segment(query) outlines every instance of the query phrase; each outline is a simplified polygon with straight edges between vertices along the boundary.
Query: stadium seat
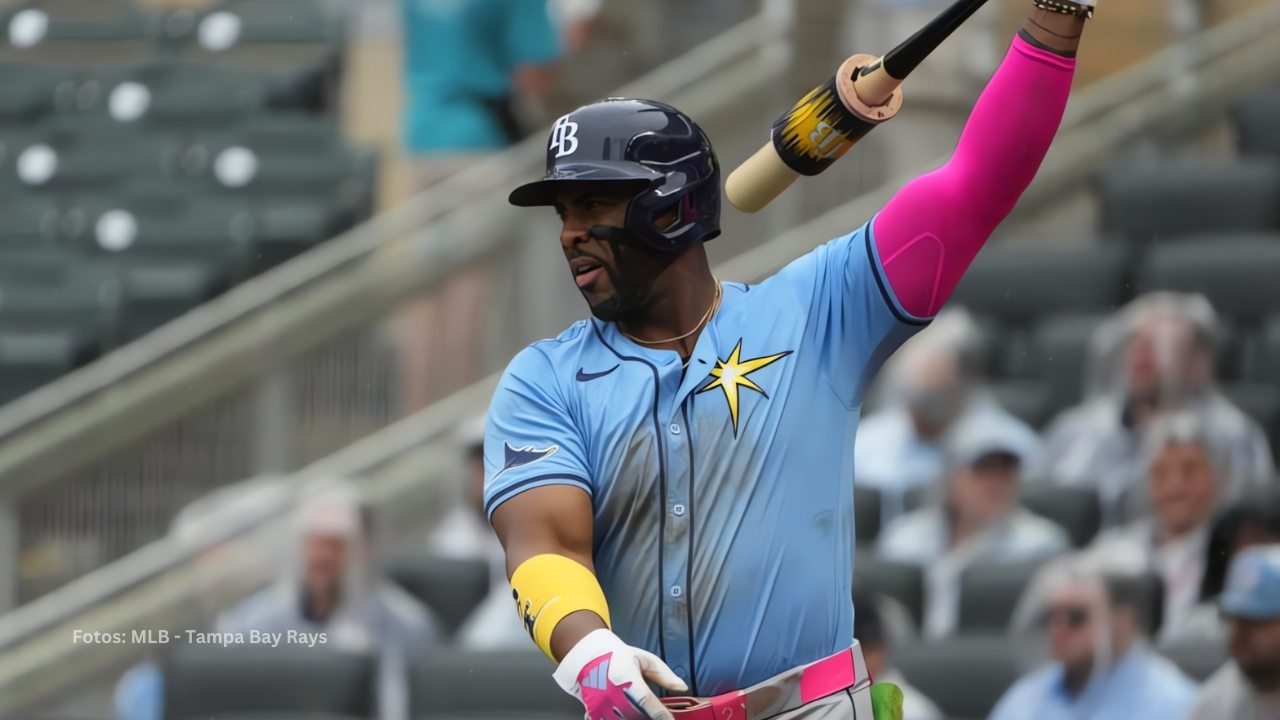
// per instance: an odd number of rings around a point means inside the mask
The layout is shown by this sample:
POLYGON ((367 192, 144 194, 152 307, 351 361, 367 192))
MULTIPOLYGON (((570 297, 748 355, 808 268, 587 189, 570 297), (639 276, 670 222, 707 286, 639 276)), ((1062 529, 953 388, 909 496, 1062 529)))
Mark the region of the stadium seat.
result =
POLYGON ((892 562, 879 559, 869 552, 858 552, 855 557, 853 584, 855 590, 864 587, 891 597, 901 604, 919 628, 923 620, 923 578, 921 568, 916 565, 892 562))
POLYGON ((1264 324, 1255 342, 1254 355, 1244 379, 1280 385, 1280 314, 1270 316, 1264 324))
POLYGON ((162 664, 165 690, 164 720, 202 720, 252 713, 323 714, 360 718, 372 717, 374 710, 374 663, 370 657, 302 647, 229 646, 197 644, 178 646, 162 664))
POLYGON ((53 198, 14 193, 0 195, 0 202, 4 207, 4 222, 0 224, 0 253, 40 253, 46 250, 55 250, 59 232, 61 214, 58 204, 53 198))
POLYGON ((854 489, 855 517, 855 533, 858 543, 873 543, 878 536, 880 530, 882 509, 880 493, 876 488, 855 484, 854 489))
POLYGON ((253 234, 254 256, 251 271, 257 273, 273 267, 330 238, 348 227, 342 220, 342 211, 330 202, 289 198, 278 198, 263 202, 256 213, 253 234))
POLYGON ((1002 407, 1024 422, 1036 429, 1042 429, 1062 407, 1054 402, 1053 392, 1049 385, 1041 381, 1021 379, 1013 379, 991 383, 989 389, 1002 407))
POLYGON ((1227 383, 1222 385, 1221 389, 1226 397, 1262 427, 1271 437, 1280 429, 1280 388, 1276 384, 1254 383, 1227 383))
POLYGON ((974 565, 968 568, 961 577, 959 608, 958 631, 967 634, 1002 633, 1009 627, 1015 609, 1023 591, 1034 575, 1045 562, 1043 558, 1025 562, 985 563, 974 565))
POLYGON ((1175 663, 1183 672, 1197 682, 1203 682, 1228 660, 1227 643, 1208 640, 1195 639, 1187 640, 1161 641, 1156 648, 1159 653, 1175 663))
POLYGON ((158 184, 167 179, 166 159, 172 154, 163 138, 150 137, 116 125, 78 120, 59 120, 40 126, 13 146, 13 167, 19 185, 28 190, 52 190, 62 192, 85 188, 118 187, 125 183, 145 179, 158 184))
POLYGON ((258 75, 247 70, 175 60, 163 60, 122 68, 109 68, 92 73, 89 78, 100 85, 98 100, 94 107, 104 121, 130 123, 137 122, 165 126, 218 126, 238 122, 253 113, 265 111, 268 106, 268 91, 264 82, 258 75))
POLYGON ((52 330, 0 330, 0 406, 58 378, 86 361, 81 354, 81 344, 72 332, 52 330))
POLYGON ((1085 547, 1097 533, 1101 524, 1101 503, 1094 489, 1053 485, 1043 482, 1033 482, 1026 487, 1021 498, 1021 504, 1029 510, 1058 524, 1068 533, 1075 547, 1085 547))
POLYGON ((583 712, 581 704, 558 687, 551 676, 553 665, 546 656, 531 647, 530 650, 483 652, 448 649, 431 654, 414 664, 410 671, 410 716, 416 720, 439 718, 473 718, 523 720, 579 720, 583 712))
POLYGON ((56 65, 84 66, 139 61, 154 52, 155 18, 131 0, 22 0, 13 5, 11 14, 4 18, 3 37, 0 41, 0 60, 49 63, 56 65))
POLYGON ((1254 232, 1280 229, 1280 165, 1273 162, 1237 162, 1232 164, 1181 161, 1139 166, 1122 166, 1106 174, 1102 182, 1102 220, 1104 229, 1121 233, 1130 241, 1141 243, 1192 234, 1254 232))
POLYGON ((1233 112, 1238 135, 1238 147, 1242 155, 1270 156, 1280 158, 1280 136, 1275 129, 1280 126, 1280 89, 1267 92, 1259 93, 1241 102, 1233 112))
POLYGON ((1002 694, 1018 677, 1015 647, 1007 638, 994 636, 957 636, 943 640, 914 642, 893 648, 892 662, 909 682, 937 704, 948 719, 955 720, 974 720, 986 718, 1002 694))
POLYGON ((218 283, 241 280, 248 274, 256 223, 253 207, 242 201, 216 197, 195 197, 180 192, 149 195, 122 193, 113 196, 105 193, 87 200, 66 201, 67 212, 78 218, 73 232, 69 232, 67 239, 77 250, 87 255, 126 258, 152 258, 204 263, 213 272, 221 270, 227 277, 216 277, 218 283))
POLYGON ((111 272, 91 264, 77 263, 60 253, 0 253, 0 313, 0 327, 6 330, 68 333, 76 338, 76 353, 82 360, 95 355, 116 336, 122 301, 121 288, 111 272))
MULTIPOLYGON (((1202 238, 1151 246, 1139 267, 1136 285, 1138 291, 1167 290, 1202 293, 1210 299, 1218 312, 1243 321, 1259 320, 1280 304, 1280 249, 1280 233, 1226 238, 1202 238)), ((1280 199, 1273 204, 1280 210, 1280 199)))
POLYGON ((15 123, 30 123, 53 111, 56 105, 56 97, 60 87, 66 87, 73 74, 70 70, 29 63, 0 62, 0 121, 7 125, 15 123))
POLYGON ((489 564, 482 560, 461 559, 432 556, 411 555, 399 558, 390 563, 389 572, 391 578, 425 605, 434 611, 443 624, 446 635, 452 636, 466 618, 489 592, 491 576, 489 564))
POLYGON ((1080 402, 1090 339, 1096 329, 1106 316, 1089 314, 1069 314, 1049 317, 1037 323, 1022 342, 1011 342, 1006 351, 1005 369, 1011 376, 1038 380, 1048 388, 1050 405, 1054 408, 1061 408, 1080 402))
POLYGON ((227 269, 217 265, 199 262, 141 259, 137 260, 121 259, 118 271, 124 295, 124 307, 121 317, 121 336, 123 341, 130 341, 148 333, 223 292, 226 288, 227 269))
POLYGON ((957 287, 951 301, 978 313, 1020 320, 1035 319, 1054 313, 1112 310, 1124 301, 1129 248, 1117 244, 1070 244, 1031 243, 1014 240, 983 248, 957 287))
POLYGON ((170 41, 178 44, 184 57, 207 62, 216 62, 254 68, 309 68, 317 71, 325 86, 326 105, 333 103, 332 87, 340 77, 346 16, 335 3, 318 3, 313 0, 218 0, 197 15, 191 23, 183 25, 186 31, 170 35, 170 41))

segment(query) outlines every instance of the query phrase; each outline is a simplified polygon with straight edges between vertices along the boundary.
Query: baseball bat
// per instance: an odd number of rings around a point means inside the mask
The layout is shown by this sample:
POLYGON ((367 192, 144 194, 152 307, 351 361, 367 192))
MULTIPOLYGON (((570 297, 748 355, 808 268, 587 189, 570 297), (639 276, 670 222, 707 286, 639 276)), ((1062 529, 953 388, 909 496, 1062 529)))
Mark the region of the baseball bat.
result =
POLYGON ((730 203, 744 212, 753 213, 761 210, 788 188, 799 175, 818 175, 845 153, 873 128, 897 114, 903 103, 902 83, 915 68, 958 27, 984 4, 987 0, 956 0, 920 30, 881 57, 858 53, 846 59, 832 78, 806 95, 773 125, 770 141, 733 171, 726 180, 725 193, 730 203))

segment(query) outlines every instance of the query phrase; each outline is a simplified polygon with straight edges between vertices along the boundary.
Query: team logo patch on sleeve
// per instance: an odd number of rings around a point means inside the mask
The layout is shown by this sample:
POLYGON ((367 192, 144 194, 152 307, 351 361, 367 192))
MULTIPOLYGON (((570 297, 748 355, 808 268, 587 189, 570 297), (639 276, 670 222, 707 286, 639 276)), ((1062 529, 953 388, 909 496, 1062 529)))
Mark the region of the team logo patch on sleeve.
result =
POLYGON ((513 448, 509 443, 504 441, 504 464, 502 468, 494 477, 495 479, 509 470, 519 467, 526 466, 541 461, 554 454, 559 449, 557 445, 551 445, 543 449, 539 449, 531 445, 520 448, 513 448))

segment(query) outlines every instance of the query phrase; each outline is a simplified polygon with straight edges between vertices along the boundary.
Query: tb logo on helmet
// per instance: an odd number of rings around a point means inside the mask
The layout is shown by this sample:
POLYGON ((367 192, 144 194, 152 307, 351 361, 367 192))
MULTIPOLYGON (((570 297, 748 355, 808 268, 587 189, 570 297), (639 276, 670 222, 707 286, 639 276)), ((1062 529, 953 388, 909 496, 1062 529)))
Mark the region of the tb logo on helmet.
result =
POLYGON ((577 132, 579 127, 578 123, 571 121, 568 115, 564 115, 554 124, 551 140, 550 149, 555 150, 557 158, 573 154, 578 148, 577 132))

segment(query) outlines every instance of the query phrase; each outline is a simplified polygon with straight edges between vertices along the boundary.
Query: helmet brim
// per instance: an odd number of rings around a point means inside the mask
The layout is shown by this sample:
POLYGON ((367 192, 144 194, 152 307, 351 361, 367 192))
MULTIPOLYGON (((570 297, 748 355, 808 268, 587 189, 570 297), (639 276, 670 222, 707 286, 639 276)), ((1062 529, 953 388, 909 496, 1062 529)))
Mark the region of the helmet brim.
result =
POLYGON ((521 207, 534 207, 555 205, 560 192, 567 186, 594 183, 634 183, 638 193, 657 184, 664 179, 664 175, 641 164, 632 162, 602 162, 568 164, 560 166, 542 179, 519 186, 509 194, 509 203, 521 207))

